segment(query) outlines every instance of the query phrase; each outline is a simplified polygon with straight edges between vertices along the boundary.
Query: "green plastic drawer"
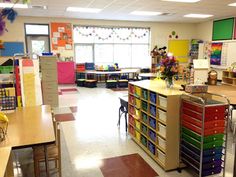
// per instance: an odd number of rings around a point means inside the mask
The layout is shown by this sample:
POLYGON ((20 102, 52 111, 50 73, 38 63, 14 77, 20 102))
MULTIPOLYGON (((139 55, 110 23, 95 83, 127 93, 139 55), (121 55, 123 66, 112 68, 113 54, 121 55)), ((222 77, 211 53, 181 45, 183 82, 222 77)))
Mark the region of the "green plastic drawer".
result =
MULTIPOLYGON (((209 149, 217 147, 221 147, 223 145, 224 141, 225 140, 220 140, 211 142, 207 143, 204 143, 203 146, 204 151, 205 149, 209 149)), ((182 134, 182 138, 189 143, 200 149, 201 147, 201 143, 195 139, 191 137, 190 136, 183 133, 182 134)))
POLYGON ((142 112, 142 121, 147 124, 148 124, 148 118, 147 114, 146 114, 142 112))
POLYGON ((146 135, 147 135, 147 126, 146 126, 143 124, 141 124, 141 132, 146 135))
POLYGON ((142 134, 141 136, 141 142, 146 148, 147 146, 147 141, 146 136, 145 138, 142 134))
POLYGON ((146 100, 148 100, 148 91, 144 89, 142 89, 142 98, 146 100))
POLYGON ((142 102, 142 111, 143 109, 146 113, 148 109, 148 105, 147 102, 143 101, 142 102))
MULTIPOLYGON (((224 136, 224 134, 217 134, 213 135, 204 137, 204 143, 209 143, 214 141, 223 140, 224 136)), ((188 129, 183 127, 182 130, 184 133, 192 137, 193 138, 194 138, 199 141, 201 141, 201 136, 193 131, 192 131, 188 129)))

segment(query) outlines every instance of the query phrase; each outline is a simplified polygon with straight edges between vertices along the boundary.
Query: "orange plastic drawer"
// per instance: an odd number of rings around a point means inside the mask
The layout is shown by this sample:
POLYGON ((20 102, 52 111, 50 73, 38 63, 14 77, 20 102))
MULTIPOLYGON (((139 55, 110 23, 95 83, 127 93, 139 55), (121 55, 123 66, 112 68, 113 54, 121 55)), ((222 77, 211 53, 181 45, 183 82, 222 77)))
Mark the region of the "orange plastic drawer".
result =
POLYGON ((135 124, 134 125, 134 120, 133 116, 129 115, 129 124, 130 124, 134 126, 135 124))

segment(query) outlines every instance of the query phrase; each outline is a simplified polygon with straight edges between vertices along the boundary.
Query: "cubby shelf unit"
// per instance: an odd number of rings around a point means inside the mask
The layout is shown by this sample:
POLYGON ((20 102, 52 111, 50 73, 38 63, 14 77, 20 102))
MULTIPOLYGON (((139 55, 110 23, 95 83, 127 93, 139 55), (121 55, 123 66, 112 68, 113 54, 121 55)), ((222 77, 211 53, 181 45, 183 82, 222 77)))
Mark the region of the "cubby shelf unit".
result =
POLYGON ((146 81, 130 82, 129 85, 129 111, 128 109, 129 117, 129 133, 133 140, 149 155, 166 171, 176 169, 180 167, 179 154, 179 134, 180 130, 179 128, 180 122, 179 118, 180 102, 180 96, 182 93, 177 86, 171 89, 167 89, 162 81, 144 80, 146 81))

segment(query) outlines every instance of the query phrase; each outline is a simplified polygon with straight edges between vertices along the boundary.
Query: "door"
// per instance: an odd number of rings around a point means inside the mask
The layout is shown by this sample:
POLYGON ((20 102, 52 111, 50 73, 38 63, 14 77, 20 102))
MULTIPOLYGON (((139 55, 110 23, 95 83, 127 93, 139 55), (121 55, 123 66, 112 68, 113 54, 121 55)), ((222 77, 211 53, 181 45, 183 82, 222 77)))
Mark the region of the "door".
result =
POLYGON ((27 53, 31 54, 31 55, 33 59, 37 58, 42 55, 42 53, 46 52, 50 52, 49 41, 49 37, 47 36, 28 36, 26 37, 27 43, 27 53))

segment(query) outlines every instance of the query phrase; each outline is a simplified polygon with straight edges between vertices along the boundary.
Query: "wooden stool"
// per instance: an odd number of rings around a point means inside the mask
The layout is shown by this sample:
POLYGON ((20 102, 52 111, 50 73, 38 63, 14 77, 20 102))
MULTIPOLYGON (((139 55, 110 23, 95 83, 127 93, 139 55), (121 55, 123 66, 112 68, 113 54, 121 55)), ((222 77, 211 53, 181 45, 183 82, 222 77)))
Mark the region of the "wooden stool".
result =
POLYGON ((118 80, 118 87, 128 87, 128 80, 124 79, 120 80, 118 80))
POLYGON ((84 87, 85 85, 85 81, 87 80, 83 79, 77 79, 77 86, 84 87))
POLYGON ((117 80, 107 80, 106 83, 106 88, 116 88, 117 86, 117 80))
POLYGON ((85 80, 85 87, 92 88, 97 87, 97 81, 95 80, 85 80))

